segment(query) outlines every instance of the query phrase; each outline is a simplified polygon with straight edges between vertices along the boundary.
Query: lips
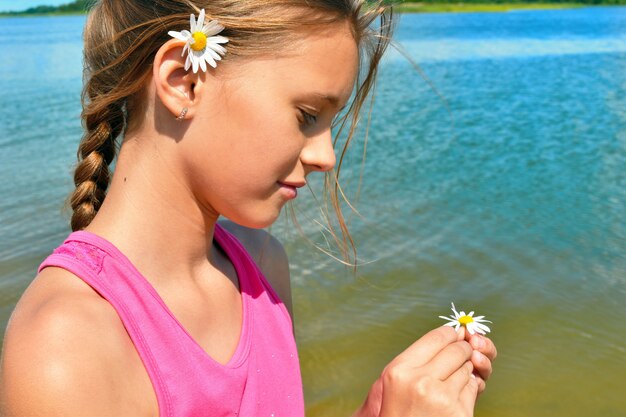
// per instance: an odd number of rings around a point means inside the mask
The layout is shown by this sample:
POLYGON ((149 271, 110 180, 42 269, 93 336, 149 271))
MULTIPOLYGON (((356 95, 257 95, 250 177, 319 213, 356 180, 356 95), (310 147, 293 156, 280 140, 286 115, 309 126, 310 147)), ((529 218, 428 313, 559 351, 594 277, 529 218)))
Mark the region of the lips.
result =
POLYGON ((306 183, 300 182, 280 182, 279 180, 278 184, 280 185, 281 190, 288 199, 291 199, 296 198, 297 194, 297 188, 303 187, 306 183))
POLYGON ((281 185, 283 185, 294 188, 300 188, 306 185, 306 182, 285 182, 279 181, 278 183, 281 185))

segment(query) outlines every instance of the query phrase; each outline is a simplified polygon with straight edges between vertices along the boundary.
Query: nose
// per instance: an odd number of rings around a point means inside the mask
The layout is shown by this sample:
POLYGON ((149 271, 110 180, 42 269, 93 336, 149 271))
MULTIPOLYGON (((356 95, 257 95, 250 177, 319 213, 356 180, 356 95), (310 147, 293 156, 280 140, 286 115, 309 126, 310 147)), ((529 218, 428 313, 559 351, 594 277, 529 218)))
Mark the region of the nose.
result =
POLYGON ((306 143, 301 152, 300 159, 303 164, 307 169, 307 171, 319 171, 324 172, 329 171, 335 166, 336 158, 332 142, 333 142, 331 129, 329 128, 315 136, 307 138, 306 143))

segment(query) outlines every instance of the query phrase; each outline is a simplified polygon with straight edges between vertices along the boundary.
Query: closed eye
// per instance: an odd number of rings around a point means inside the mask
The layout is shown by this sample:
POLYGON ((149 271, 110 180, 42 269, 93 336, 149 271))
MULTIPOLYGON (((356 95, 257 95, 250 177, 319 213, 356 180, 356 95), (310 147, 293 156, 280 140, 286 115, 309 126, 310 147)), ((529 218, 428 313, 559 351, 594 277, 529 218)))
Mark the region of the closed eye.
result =
POLYGON ((315 124, 317 121, 317 116, 309 113, 301 109, 300 110, 300 111, 304 120, 304 125, 309 126, 315 124))

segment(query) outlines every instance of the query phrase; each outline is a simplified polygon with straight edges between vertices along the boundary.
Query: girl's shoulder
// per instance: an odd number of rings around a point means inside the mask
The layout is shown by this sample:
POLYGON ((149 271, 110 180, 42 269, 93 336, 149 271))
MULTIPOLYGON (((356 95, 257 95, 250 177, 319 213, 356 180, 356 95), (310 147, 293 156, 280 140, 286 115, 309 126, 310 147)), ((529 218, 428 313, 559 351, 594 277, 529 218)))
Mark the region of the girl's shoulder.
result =
POLYGON ((254 229, 241 226, 228 220, 222 220, 218 223, 239 240, 260 269, 263 274, 286 307, 293 319, 292 302, 290 279, 289 267, 287 255, 281 242, 264 229, 254 229))
MULTIPOLYGON (((130 411, 128 405, 132 403, 132 397, 124 391, 126 387, 146 386, 135 379, 147 377, 144 372, 134 372, 141 363, 119 318, 112 306, 83 281, 64 269, 49 267, 42 270, 22 296, 11 316, 5 336, 0 378, 0 402, 6 410, 0 410, 0 415, 40 415, 43 411, 47 415, 121 415, 130 411)), ((147 388, 151 383, 146 379, 147 388)))

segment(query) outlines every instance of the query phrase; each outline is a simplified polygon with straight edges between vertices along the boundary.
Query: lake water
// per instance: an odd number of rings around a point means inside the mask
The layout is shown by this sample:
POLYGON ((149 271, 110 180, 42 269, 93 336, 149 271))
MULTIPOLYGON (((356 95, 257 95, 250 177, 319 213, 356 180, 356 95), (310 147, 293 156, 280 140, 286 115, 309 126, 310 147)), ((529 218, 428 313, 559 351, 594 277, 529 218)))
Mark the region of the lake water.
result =
MULTIPOLYGON (((384 365, 419 336, 443 322, 436 316, 448 313, 451 300, 464 310, 475 309, 494 322, 492 337, 500 350, 494 374, 477 407, 477 416, 538 417, 626 417, 626 344, 623 334, 626 309, 626 7, 531 12, 403 15, 396 39, 419 64, 425 78, 414 70, 397 52, 391 51, 381 70, 357 207, 364 218, 354 217, 350 225, 364 263, 355 277, 334 261, 315 251, 282 219, 272 229, 284 242, 291 260, 297 333, 309 416, 350 415, 384 365)), ((71 174, 80 135, 81 35, 84 17, 73 17, 0 19, 0 325, 4 326, 21 292, 35 275, 37 264, 70 233, 62 203, 72 187, 71 174)), ((307 237, 322 243, 315 221, 319 216, 312 199, 303 195, 295 205, 307 237)), ((361 172, 362 138, 353 147, 344 171, 348 194, 356 197, 361 172)))

